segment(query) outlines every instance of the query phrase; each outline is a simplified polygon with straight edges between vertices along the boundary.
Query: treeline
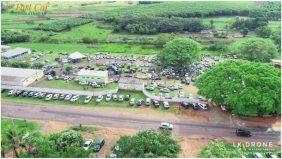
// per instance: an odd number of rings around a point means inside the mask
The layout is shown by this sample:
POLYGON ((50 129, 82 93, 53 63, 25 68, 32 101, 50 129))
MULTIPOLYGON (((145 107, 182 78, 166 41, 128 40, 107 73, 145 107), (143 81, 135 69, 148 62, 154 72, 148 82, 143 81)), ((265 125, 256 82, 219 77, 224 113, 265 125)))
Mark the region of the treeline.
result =
MULTIPOLYGON (((205 28, 201 20, 197 19, 193 19, 181 18, 173 17, 169 18, 165 17, 158 17, 140 16, 134 17, 136 16, 128 16, 130 17, 125 17, 119 20, 116 19, 112 20, 116 25, 115 27, 115 31, 118 31, 125 30, 132 33, 143 34, 148 34, 165 33, 180 32, 184 31, 193 32, 199 32, 205 28)), ((104 19, 105 23, 109 21, 109 19, 104 19)))
POLYGON ((41 23, 37 26, 36 27, 35 29, 39 30, 50 31, 58 32, 66 30, 70 30, 73 27, 78 26, 92 22, 93 22, 93 19, 89 19, 84 17, 76 17, 74 18, 70 18, 62 20, 57 20, 49 24, 45 24, 41 23))
POLYGON ((252 31, 258 28, 262 27, 267 26, 268 22, 265 18, 249 18, 245 19, 236 19, 236 20, 232 25, 232 27, 238 29, 236 30, 247 29, 251 31, 252 31))
POLYGON ((4 30, 2 30, 1 33, 1 40, 2 42, 0 43, 5 44, 19 42, 25 42, 30 41, 30 35, 28 33, 16 31, 4 30))

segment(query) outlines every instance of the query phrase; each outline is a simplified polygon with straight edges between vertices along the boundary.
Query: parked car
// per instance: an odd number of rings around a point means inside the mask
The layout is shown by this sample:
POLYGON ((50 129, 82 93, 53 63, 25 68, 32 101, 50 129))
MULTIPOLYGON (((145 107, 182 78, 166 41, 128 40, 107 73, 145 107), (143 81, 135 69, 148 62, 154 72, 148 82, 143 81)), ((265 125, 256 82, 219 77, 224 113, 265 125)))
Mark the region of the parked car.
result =
POLYGON ((99 152, 104 145, 105 143, 105 139, 103 138, 101 139, 97 142, 94 144, 93 150, 95 153, 99 152))
POLYGON ((28 93, 28 97, 32 97, 35 93, 36 92, 32 92, 32 91, 28 93))
POLYGON ((155 90, 155 87, 151 86, 147 86, 146 89, 146 90, 153 91, 155 90))
POLYGON ((165 93, 164 96, 166 99, 170 99, 171 97, 169 93, 165 93))
POLYGON ((9 96, 13 96, 16 92, 16 90, 9 90, 8 94, 9 96))
POLYGON ((40 92, 39 96, 37 97, 40 99, 41 99, 45 97, 47 93, 43 92, 40 92))
POLYGON ((159 128, 161 129, 165 129, 172 130, 173 129, 173 125, 169 123, 165 122, 161 123, 159 128))
POLYGON ((83 146, 84 150, 88 150, 93 142, 93 140, 91 139, 86 141, 85 142, 83 146))
POLYGON ((124 96, 123 95, 119 95, 118 101, 122 102, 123 100, 124 102, 124 96))
POLYGON ((179 97, 182 98, 186 97, 185 96, 185 93, 182 91, 179 92, 179 97))
POLYGON ((150 106, 151 104, 151 99, 150 98, 146 98, 145 106, 146 104, 146 106, 150 106))
POLYGON ((168 102, 166 101, 164 101, 163 104, 165 109, 171 108, 170 107, 170 106, 168 102))
POLYGON ((24 97, 28 96, 29 92, 28 91, 24 91, 22 94, 23 98, 24 97))
POLYGON ((60 100, 64 100, 65 99, 65 95, 64 94, 60 94, 59 99, 60 100))
POLYGON ((106 96, 106 100, 108 103, 111 99, 112 95, 111 94, 107 94, 106 96))
POLYGON ((199 108, 198 104, 196 103, 191 103, 191 107, 195 110, 198 110, 199 108))
POLYGON ((189 108, 189 103, 184 101, 179 103, 181 104, 180 105, 185 108, 187 108, 185 109, 189 108))
POLYGON ((90 102, 92 98, 92 96, 86 96, 84 102, 85 104, 90 102))
POLYGON ((156 99, 155 101, 154 99, 153 104, 155 107, 156 108, 158 108, 160 104, 159 103, 156 99))
POLYGON ((130 106, 134 106, 135 104, 135 98, 131 98, 130 101, 130 106))
POLYGON ((144 102, 144 100, 143 99, 139 99, 137 102, 137 106, 141 106, 144 102))
POLYGON ((53 77, 51 75, 47 75, 47 79, 49 80, 53 80, 53 77))
POLYGON ((127 96, 126 94, 124 99, 125 101, 129 101, 129 100, 131 96, 132 95, 127 94, 127 96))
POLYGON ((23 94, 23 90, 17 90, 15 93, 16 96, 19 96, 22 92, 23 94))
POLYGON ((259 153, 254 153, 253 156, 255 158, 265 158, 259 153))
POLYGON ((103 97, 102 95, 99 95, 96 100, 97 103, 100 103, 102 101, 103 97))
POLYGON ((48 101, 52 99, 53 95, 54 94, 48 94, 47 96, 46 94, 45 100, 48 101))
POLYGON ((36 92, 33 97, 36 98, 38 98, 39 97, 41 92, 36 92))
POLYGON ((88 85, 88 82, 86 81, 80 81, 79 84, 82 85, 88 85))
POLYGON ((75 95, 70 99, 71 102, 75 102, 81 97, 79 95, 75 95))
POLYGON ((116 101, 118 101, 118 97, 115 93, 113 96, 113 100, 116 101))
POLYGON ((53 99, 56 100, 58 100, 60 95, 61 94, 57 94, 57 93, 53 95, 53 99))
POLYGON ((72 94, 69 94, 65 96, 64 100, 66 101, 71 99, 72 98, 72 94))
POLYGON ((198 105, 201 109, 205 110, 209 109, 208 108, 207 104, 203 103, 199 103, 198 105))
POLYGON ((236 131, 236 135, 242 137, 251 137, 251 132, 249 130, 243 129, 237 129, 236 131))
POLYGON ((162 88, 161 90, 160 88, 160 92, 165 93, 169 93, 171 91, 167 88, 162 88))

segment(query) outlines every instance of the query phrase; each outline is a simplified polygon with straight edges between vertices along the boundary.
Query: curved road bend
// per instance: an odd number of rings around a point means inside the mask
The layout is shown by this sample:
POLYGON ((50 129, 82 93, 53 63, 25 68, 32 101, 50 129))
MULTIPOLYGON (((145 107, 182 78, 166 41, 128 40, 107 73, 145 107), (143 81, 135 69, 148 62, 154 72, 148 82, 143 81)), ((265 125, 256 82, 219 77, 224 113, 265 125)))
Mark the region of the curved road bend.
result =
POLYGON ((173 133, 181 135, 196 135, 210 137, 229 137, 240 140, 249 141, 272 142, 276 144, 280 143, 280 132, 266 132, 267 128, 259 127, 249 127, 253 134, 253 136, 249 138, 239 138, 235 136, 234 132, 237 128, 227 125, 222 125, 204 122, 198 122, 186 120, 178 118, 156 117, 150 118, 152 117, 147 118, 141 117, 137 115, 135 116, 129 113, 124 113, 122 114, 113 112, 100 114, 102 113, 95 110, 97 109, 84 109, 80 107, 82 109, 74 109, 73 107, 63 106, 58 107, 50 106, 34 105, 30 105, 7 103, 2 103, 2 111, 1 113, 3 117, 17 118, 21 119, 34 120, 48 120, 59 121, 74 124, 97 125, 106 127, 123 128, 139 130, 150 129, 157 129, 160 123, 166 121, 171 122, 174 126, 173 133))

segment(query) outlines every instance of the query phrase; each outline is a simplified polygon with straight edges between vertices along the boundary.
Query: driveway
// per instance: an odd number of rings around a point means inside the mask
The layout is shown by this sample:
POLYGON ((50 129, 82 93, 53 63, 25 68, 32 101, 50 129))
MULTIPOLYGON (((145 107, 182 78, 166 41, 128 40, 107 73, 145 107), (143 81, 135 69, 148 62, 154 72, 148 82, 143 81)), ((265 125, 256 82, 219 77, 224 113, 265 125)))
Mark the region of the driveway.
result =
POLYGON ((150 114, 136 114, 128 112, 114 111, 106 111, 101 108, 85 108, 81 107, 69 106, 53 106, 31 105, 18 104, 8 103, 2 102, 2 111, 1 113, 3 117, 17 118, 21 119, 38 120, 45 120, 60 121, 72 124, 78 124, 95 125, 107 127, 132 129, 137 130, 153 129, 157 129, 160 123, 166 121, 172 123, 174 127, 173 133, 177 135, 193 136, 194 135, 206 137, 225 138, 231 138, 237 140, 249 141, 270 142, 274 144, 280 144, 280 132, 268 131, 268 127, 247 127, 253 132, 253 136, 249 138, 240 138, 235 136, 234 131, 238 127, 221 124, 216 124, 204 122, 199 122, 191 121, 164 114, 163 116, 150 116, 150 114))

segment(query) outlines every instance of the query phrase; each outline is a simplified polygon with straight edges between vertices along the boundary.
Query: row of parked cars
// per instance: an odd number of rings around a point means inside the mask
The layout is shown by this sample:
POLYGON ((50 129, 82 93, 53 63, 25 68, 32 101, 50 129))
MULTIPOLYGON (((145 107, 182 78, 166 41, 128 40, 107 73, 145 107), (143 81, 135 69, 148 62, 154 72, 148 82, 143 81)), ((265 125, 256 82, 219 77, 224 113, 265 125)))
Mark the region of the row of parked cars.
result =
POLYGON ((93 144, 93 152, 95 153, 99 152, 104 145, 105 144, 105 140, 106 139, 102 138, 100 139, 96 142, 92 142, 94 141, 92 139, 86 140, 83 146, 84 150, 88 150, 93 144))
MULTIPOLYGON (((11 96, 20 96, 20 95, 24 97, 32 97, 47 100, 45 101, 54 100, 63 100, 68 101, 75 102, 81 98, 81 96, 79 95, 67 94, 51 93, 39 92, 33 91, 13 90, 9 90, 8 95, 11 96)), ((134 105, 140 106, 144 105, 146 106, 150 106, 153 102, 153 104, 157 109, 160 105, 160 102, 156 100, 151 100, 150 98, 146 98, 146 100, 143 100, 141 97, 140 99, 136 99, 130 95, 129 94, 127 95, 107 94, 105 97, 105 101, 108 102, 111 100, 121 102, 125 101, 129 101, 130 106, 136 106, 134 105)), ((93 98, 93 96, 85 96, 84 101, 85 104, 89 103, 93 98)), ((96 98, 96 102, 99 103, 104 99, 104 96, 100 95, 96 98)), ((164 101, 163 104, 164 108, 168 109, 170 106, 169 102, 164 101)))

